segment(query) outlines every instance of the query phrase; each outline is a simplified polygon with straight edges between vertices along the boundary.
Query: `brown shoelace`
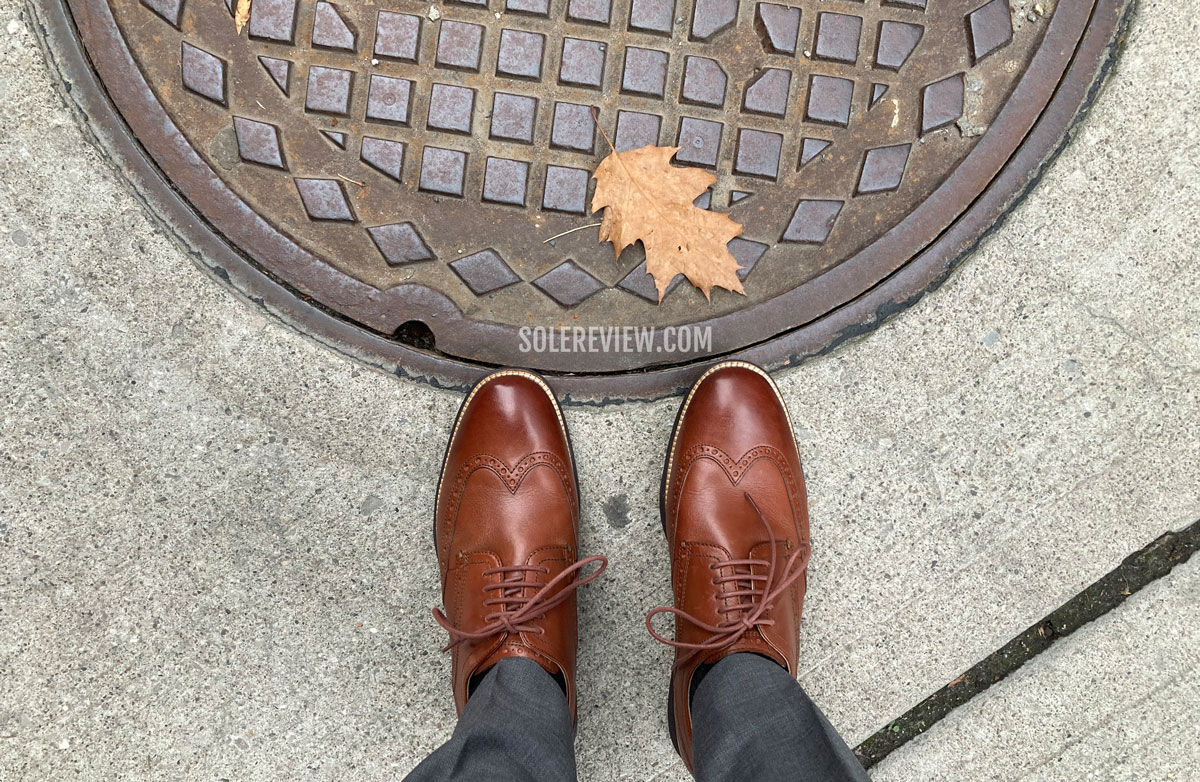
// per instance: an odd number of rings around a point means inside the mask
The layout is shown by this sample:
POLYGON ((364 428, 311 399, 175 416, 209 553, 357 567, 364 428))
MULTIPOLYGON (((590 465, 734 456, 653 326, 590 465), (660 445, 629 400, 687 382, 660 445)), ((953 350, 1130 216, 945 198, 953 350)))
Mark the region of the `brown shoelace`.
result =
MULTIPOLYGON (((734 616, 714 625, 703 622, 694 616, 674 607, 657 607, 646 616, 646 628, 656 640, 676 648, 692 650, 690 655, 725 648, 735 643, 747 632, 756 627, 773 625, 776 621, 765 617, 777 599, 805 573, 809 562, 810 547, 802 547, 792 553, 781 568, 777 572, 775 555, 770 560, 752 559, 731 559, 712 563, 709 568, 719 574, 713 577, 713 584, 724 590, 726 584, 733 583, 734 589, 720 592, 718 598, 736 600, 733 604, 717 608, 719 614, 734 616), (655 630, 652 624, 653 617, 663 613, 669 613, 710 634, 709 640, 701 643, 689 643, 667 638, 655 630), (754 568, 766 569, 766 574, 755 574, 754 568)), ((777 551, 777 539, 770 524, 749 493, 745 493, 745 497, 766 529, 772 553, 777 551)))
POLYGON ((501 576, 501 581, 483 587, 486 594, 498 593, 484 600, 483 606, 496 609, 485 616, 485 625, 477 630, 463 630, 454 626, 439 607, 433 609, 434 619, 450 634, 450 642, 443 648, 444 652, 465 641, 480 640, 505 632, 516 634, 524 633, 543 634, 544 630, 534 623, 570 597, 576 589, 593 581, 604 572, 608 563, 604 556, 596 555, 579 560, 548 581, 543 583, 538 577, 550 573, 546 567, 513 565, 491 568, 482 572, 484 577, 501 576), (599 563, 599 568, 581 579, 578 574, 592 563, 599 563), (532 596, 524 597, 526 589, 538 589, 532 596), (548 597, 559 584, 563 588, 552 597, 548 597))

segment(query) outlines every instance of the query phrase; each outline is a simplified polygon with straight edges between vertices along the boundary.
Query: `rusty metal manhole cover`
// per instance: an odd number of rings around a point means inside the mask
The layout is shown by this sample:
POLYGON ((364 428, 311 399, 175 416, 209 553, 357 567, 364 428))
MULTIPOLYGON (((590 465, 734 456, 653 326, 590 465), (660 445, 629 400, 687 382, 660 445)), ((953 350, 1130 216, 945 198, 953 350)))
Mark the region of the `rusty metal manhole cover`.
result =
POLYGON ((375 363, 448 382, 464 382, 490 365, 520 364, 563 376, 559 386, 578 395, 646 396, 681 386, 696 362, 732 353, 776 367, 858 332, 931 286, 1013 202, 1060 143, 1109 58, 1125 6, 1123 0, 469 0, 463 2, 254 0, 246 32, 239 35, 227 0, 41 0, 51 52, 91 121, 159 210, 219 274, 308 332, 375 363), (559 235, 596 221, 587 211, 590 173, 607 152, 592 111, 620 150, 653 144, 679 145, 678 162, 712 169, 718 182, 699 205, 730 212, 746 229, 730 248, 741 263, 747 297, 717 290, 710 302, 688 284, 676 284, 659 305, 639 246, 615 259, 592 228, 559 235), (608 328, 656 327, 653 344, 530 351, 529 327, 608 328), (709 343, 671 338, 667 326, 710 326, 709 343), (131 132, 113 120, 104 93, 131 132))

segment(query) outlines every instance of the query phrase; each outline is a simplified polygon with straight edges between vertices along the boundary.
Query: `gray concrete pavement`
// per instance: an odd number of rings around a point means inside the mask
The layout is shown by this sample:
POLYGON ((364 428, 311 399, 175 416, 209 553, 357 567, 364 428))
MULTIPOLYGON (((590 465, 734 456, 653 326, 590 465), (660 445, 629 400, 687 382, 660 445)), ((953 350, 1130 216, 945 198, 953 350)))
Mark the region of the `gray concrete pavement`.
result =
MULTIPOLYGON (((10 779, 375 780, 398 778, 448 735, 454 721, 441 635, 428 612, 439 596, 428 538, 436 469, 459 396, 366 370, 266 317, 205 276, 157 227, 119 176, 85 138, 55 91, 25 10, 17 0, 0 1, 0 574, 0 778, 10 779)), ((945 286, 871 335, 778 376, 793 412, 810 486, 814 542, 801 679, 852 743, 862 740, 1163 532, 1200 517, 1200 190, 1196 68, 1190 56, 1200 24, 1189 4, 1144 1, 1137 12, 1125 53, 1085 125, 1036 190, 945 286)), ((654 495, 676 399, 656 403, 568 409, 583 484, 585 548, 612 558, 611 575, 583 595, 579 762, 584 779, 687 779, 666 735, 664 707, 669 651, 650 644, 641 617, 670 596, 654 495)), ((1096 684, 1131 702, 1130 681, 1111 676, 1096 684)), ((1064 690, 1053 705, 1064 717, 1087 707, 1064 690)), ((1173 634, 1145 642, 1145 654, 1166 654, 1173 634)), ((1187 617, 1167 612, 1170 629, 1187 617)))
POLYGON ((1196 780, 1200 776, 1200 563, 1195 559, 1131 597, 1126 603, 1054 646, 1000 684, 993 687, 884 760, 871 776, 880 782, 983 779, 1007 782, 1018 780, 1196 780))

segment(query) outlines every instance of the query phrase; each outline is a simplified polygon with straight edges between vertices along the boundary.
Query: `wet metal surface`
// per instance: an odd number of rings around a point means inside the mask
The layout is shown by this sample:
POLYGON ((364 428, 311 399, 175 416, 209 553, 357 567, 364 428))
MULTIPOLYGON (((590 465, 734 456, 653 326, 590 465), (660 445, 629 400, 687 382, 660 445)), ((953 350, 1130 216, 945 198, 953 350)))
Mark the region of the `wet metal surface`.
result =
POLYGON ((235 247, 242 260, 220 265, 240 288, 275 284, 270 304, 300 327, 371 361, 461 383, 488 365, 519 364, 568 376, 562 385, 583 395, 648 395, 676 389, 706 356, 736 353, 773 366, 819 350, 897 308, 932 283, 1003 213, 1062 137, 1105 63, 1124 5, 1112 1, 834 0, 773 3, 754 0, 492 0, 428 5, 396 0, 372 3, 254 0, 247 30, 238 35, 229 2, 177 0, 41 0, 77 31, 102 85, 145 152, 212 231, 235 247), (718 289, 710 301, 678 279, 659 305, 639 246, 614 259, 610 245, 598 243, 589 225, 590 174, 608 151, 605 134, 622 150, 649 144, 678 145, 678 162, 712 170, 718 181, 700 205, 732 214, 746 228, 729 248, 741 263, 746 297, 718 289), (659 327, 649 351, 522 353, 521 327, 659 327), (712 327, 710 344, 700 353, 672 351, 662 328, 690 324, 712 327), (431 331, 436 350, 418 353, 390 336, 415 320, 431 331))

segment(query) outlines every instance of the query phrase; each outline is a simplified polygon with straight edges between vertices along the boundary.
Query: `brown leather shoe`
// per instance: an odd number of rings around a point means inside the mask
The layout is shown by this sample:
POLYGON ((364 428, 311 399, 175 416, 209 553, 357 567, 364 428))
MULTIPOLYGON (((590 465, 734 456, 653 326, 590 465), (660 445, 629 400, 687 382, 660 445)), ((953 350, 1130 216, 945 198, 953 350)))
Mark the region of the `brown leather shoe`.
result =
POLYGON ((438 490, 435 520, 435 541, 442 582, 445 611, 434 609, 435 619, 449 632, 454 694, 460 715, 468 699, 471 680, 508 656, 531 659, 565 682, 570 711, 575 717, 577 633, 575 589, 597 577, 608 564, 602 556, 579 560, 579 498, 571 449, 562 414, 549 386, 534 373, 505 369, 489 375, 474 386, 461 407, 447 449, 438 490), (588 576, 580 574, 592 562, 600 566, 588 576))
POLYGON ((767 656, 796 676, 799 628, 806 584, 805 573, 810 548, 807 509, 802 469, 787 409, 769 375, 750 363, 731 361, 712 366, 695 384, 680 409, 663 478, 662 513, 671 558, 674 606, 654 609, 646 618, 647 627, 655 638, 676 648, 668 710, 672 740, 690 770, 693 766, 690 697, 693 675, 701 665, 711 664, 735 652, 749 652, 767 656), (652 627, 652 619, 659 613, 675 614, 675 640, 663 637, 652 627))

